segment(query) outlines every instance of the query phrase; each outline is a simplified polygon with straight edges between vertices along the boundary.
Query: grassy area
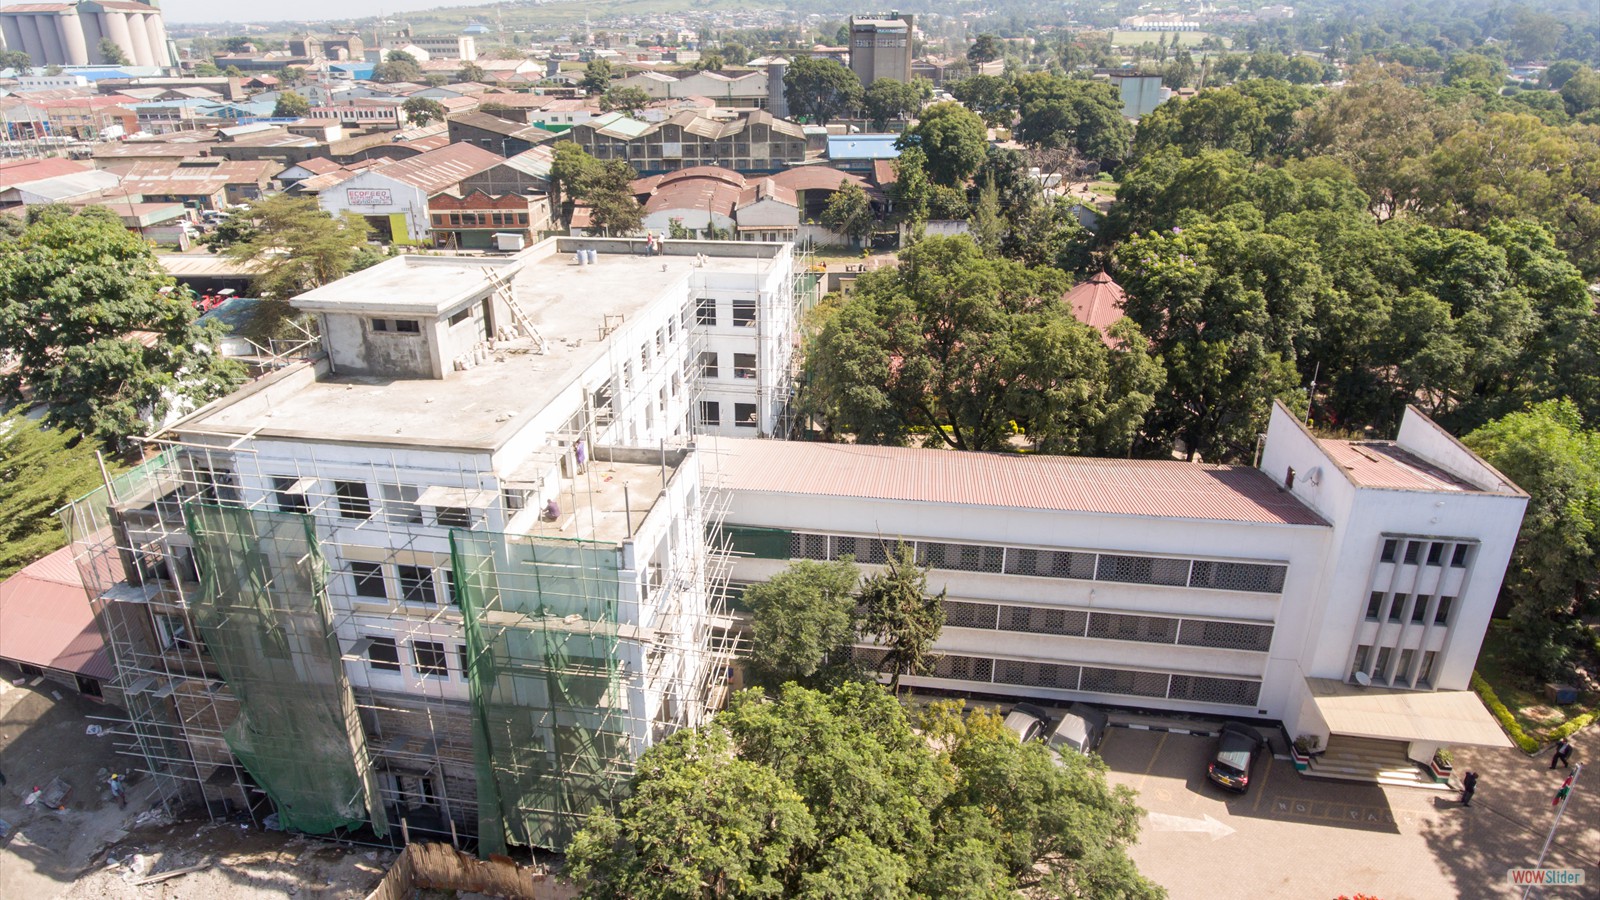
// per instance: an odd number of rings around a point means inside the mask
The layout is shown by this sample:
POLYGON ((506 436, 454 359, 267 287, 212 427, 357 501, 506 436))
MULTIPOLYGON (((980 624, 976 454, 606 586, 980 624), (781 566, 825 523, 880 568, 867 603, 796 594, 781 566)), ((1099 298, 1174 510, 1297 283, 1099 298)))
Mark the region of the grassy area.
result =
POLYGON ((1591 710, 1593 698, 1580 698, 1580 702, 1559 707, 1546 701, 1542 685, 1535 683, 1510 667, 1507 662, 1506 623, 1502 620, 1494 620, 1490 625, 1477 664, 1477 672, 1491 687, 1526 734, 1542 743, 1549 740, 1550 733, 1573 718, 1591 710))
POLYGON ((1171 32, 1147 31, 1127 31, 1119 30, 1112 32, 1112 45, 1117 46, 1139 46, 1147 43, 1156 44, 1164 33, 1170 46, 1176 36, 1179 47, 1195 47, 1212 34, 1201 31, 1171 32))

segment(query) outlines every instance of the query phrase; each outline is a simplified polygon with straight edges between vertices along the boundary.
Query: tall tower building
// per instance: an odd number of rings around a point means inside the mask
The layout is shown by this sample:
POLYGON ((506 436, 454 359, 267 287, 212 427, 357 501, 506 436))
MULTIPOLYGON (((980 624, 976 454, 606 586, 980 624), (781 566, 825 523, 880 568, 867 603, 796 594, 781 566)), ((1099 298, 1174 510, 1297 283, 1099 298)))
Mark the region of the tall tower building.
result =
POLYGON ((906 82, 911 80, 913 16, 893 11, 887 14, 852 16, 850 20, 850 66, 865 87, 878 78, 890 78, 906 82))

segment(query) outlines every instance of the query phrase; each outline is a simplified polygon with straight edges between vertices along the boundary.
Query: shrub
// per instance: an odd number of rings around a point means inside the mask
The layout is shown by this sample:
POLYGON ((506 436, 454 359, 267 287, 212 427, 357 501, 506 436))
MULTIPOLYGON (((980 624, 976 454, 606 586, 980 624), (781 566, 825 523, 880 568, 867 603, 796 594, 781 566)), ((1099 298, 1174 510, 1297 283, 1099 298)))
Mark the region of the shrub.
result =
POLYGON ((1472 687, 1517 746, 1525 752, 1530 754, 1536 752, 1540 746, 1539 742, 1527 735, 1509 710, 1500 700, 1491 686, 1474 670, 1471 679, 1472 687))

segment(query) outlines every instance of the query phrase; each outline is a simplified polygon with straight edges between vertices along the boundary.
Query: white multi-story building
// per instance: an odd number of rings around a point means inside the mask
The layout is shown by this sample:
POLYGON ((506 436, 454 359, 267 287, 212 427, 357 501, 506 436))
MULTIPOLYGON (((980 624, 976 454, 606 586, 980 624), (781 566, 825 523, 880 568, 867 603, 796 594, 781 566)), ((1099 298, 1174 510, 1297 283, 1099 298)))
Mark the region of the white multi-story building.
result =
POLYGON ((604 802, 639 753, 675 728, 703 721, 721 688, 716 563, 704 538, 714 510, 703 493, 694 438, 705 403, 762 403, 747 429, 726 421, 727 432, 771 434, 786 402, 773 371, 702 400, 699 371, 705 346, 786 366, 792 335, 794 294, 790 245, 674 241, 655 254, 641 241, 554 239, 509 258, 398 257, 295 298, 294 306, 318 319, 322 355, 284 367, 197 411, 168 430, 165 453, 69 511, 75 542, 113 651, 139 749, 164 792, 279 816, 288 826, 319 833, 338 826, 477 837, 490 850, 508 842, 560 848, 595 802, 604 802))
POLYGON ((836 559, 848 553, 871 571, 894 543, 904 541, 931 570, 930 590, 947 592, 945 625, 933 674, 903 679, 911 685, 994 696, 1076 701, 1281 721, 1292 735, 1388 742, 1415 761, 1427 762, 1440 744, 1504 744, 1498 725, 1466 689, 1521 521, 1527 495, 1414 409, 1407 411, 1396 441, 1317 440, 1280 405, 1273 412, 1258 468, 1181 462, 974 454, 845 445, 719 441, 712 466, 731 497, 727 522, 739 555, 733 576, 737 584, 766 580, 794 559, 836 559))

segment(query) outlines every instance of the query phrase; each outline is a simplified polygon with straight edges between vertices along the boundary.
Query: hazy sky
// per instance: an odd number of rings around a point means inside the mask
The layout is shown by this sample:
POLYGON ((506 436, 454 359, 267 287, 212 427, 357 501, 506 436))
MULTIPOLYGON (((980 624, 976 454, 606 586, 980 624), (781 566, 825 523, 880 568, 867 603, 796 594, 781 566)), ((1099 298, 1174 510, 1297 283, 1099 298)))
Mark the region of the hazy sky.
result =
MULTIPOLYGON (((159 0, 165 20, 174 23, 234 21, 278 21, 298 19, 332 19, 374 16, 380 11, 385 12, 421 10, 458 5, 474 5, 468 0, 159 0)), ((0 0, 0 7, 11 4, 0 0)))

